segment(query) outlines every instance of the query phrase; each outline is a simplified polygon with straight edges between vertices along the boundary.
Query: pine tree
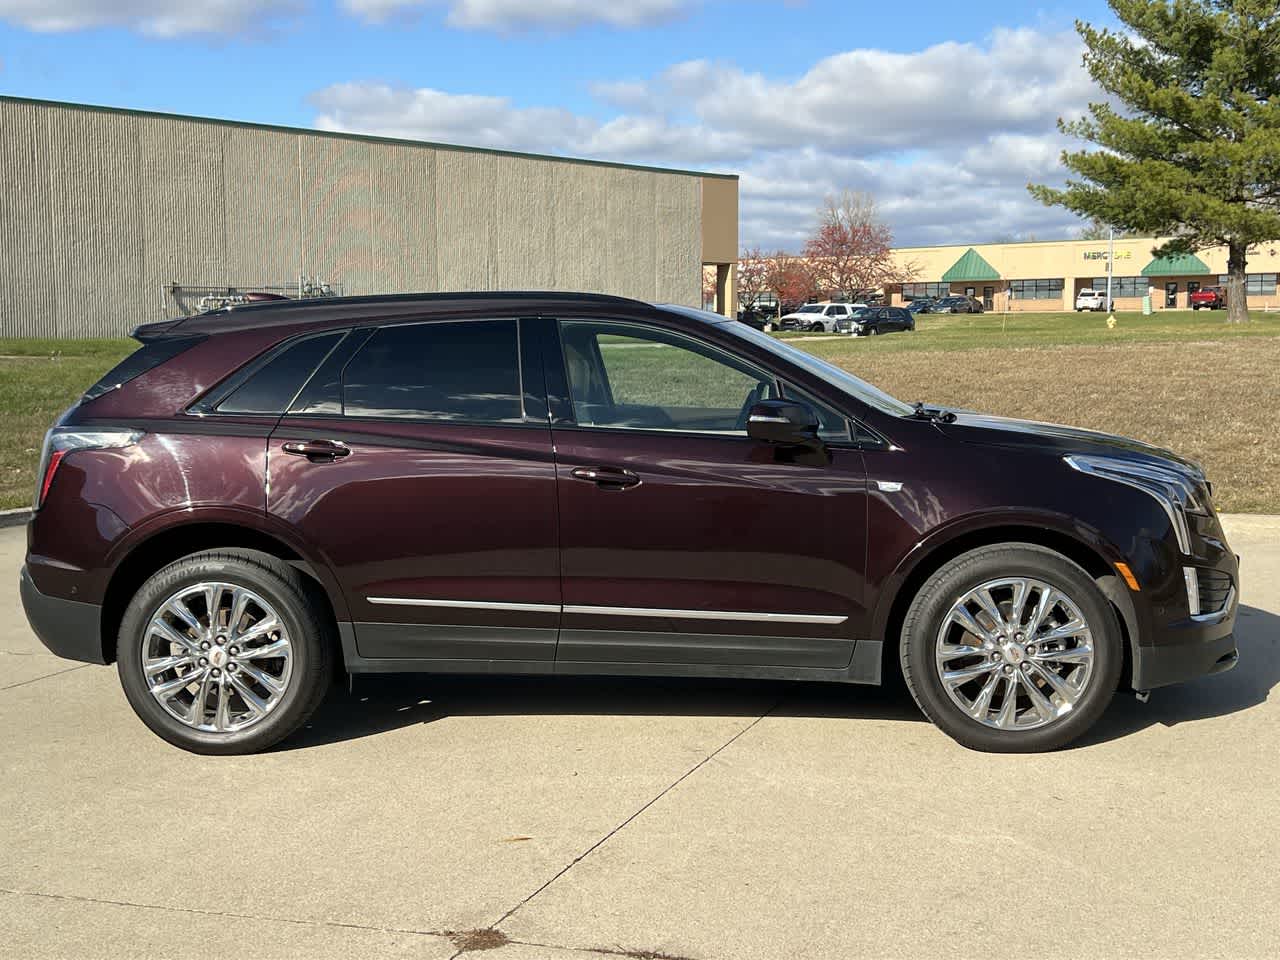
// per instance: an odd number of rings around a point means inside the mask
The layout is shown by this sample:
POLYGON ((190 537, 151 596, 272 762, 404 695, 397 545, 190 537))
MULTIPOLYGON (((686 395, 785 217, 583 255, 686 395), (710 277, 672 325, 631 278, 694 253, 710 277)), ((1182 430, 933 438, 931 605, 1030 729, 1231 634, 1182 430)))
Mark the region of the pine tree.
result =
POLYGON ((1059 123, 1061 129, 1102 149, 1063 153, 1062 162, 1074 176, 1062 190, 1034 184, 1029 188, 1038 199, 1127 230, 1174 238, 1152 252, 1157 256, 1193 252, 1218 245, 1228 247, 1228 320, 1248 321, 1245 283, 1247 257, 1250 245, 1280 238, 1280 4, 1275 0, 1107 0, 1125 29, 1117 32, 1078 22, 1076 27, 1085 44, 1084 64, 1091 77, 1115 102, 1091 104, 1087 118, 1059 123))

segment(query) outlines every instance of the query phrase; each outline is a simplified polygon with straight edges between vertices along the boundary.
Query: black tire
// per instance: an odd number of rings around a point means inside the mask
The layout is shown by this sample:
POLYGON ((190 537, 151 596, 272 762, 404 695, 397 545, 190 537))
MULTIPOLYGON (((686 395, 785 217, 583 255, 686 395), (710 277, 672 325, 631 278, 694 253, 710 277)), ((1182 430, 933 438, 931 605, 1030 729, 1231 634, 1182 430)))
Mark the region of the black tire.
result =
POLYGON ((975 549, 943 565, 920 589, 904 618, 900 646, 900 658, 905 682, 924 715, 955 741, 971 749, 988 752, 1025 753, 1056 750, 1070 743, 1091 728, 1107 708, 1118 685, 1123 660, 1122 635, 1113 607, 1085 570, 1057 552, 1029 543, 1007 543, 975 549), (950 699, 934 666, 935 643, 944 620, 954 601, 976 586, 997 578, 1022 576, 1038 578, 1068 593, 1091 628, 1095 673, 1070 713, 1041 727, 1021 731, 1001 730, 986 725, 968 715, 950 699))
POLYGON ((117 642, 117 666, 123 689, 134 711, 151 730, 170 743, 194 753, 216 755, 248 754, 263 751, 298 730, 309 718, 327 693, 333 670, 334 626, 322 612, 306 580, 290 565, 270 555, 251 550, 227 549, 196 553, 169 564, 149 578, 136 593, 123 616, 117 642), (186 725, 169 714, 150 692, 142 666, 141 636, 158 608, 183 587, 214 580, 247 587, 271 604, 289 633, 294 661, 287 686, 270 713, 240 732, 205 732, 186 725))

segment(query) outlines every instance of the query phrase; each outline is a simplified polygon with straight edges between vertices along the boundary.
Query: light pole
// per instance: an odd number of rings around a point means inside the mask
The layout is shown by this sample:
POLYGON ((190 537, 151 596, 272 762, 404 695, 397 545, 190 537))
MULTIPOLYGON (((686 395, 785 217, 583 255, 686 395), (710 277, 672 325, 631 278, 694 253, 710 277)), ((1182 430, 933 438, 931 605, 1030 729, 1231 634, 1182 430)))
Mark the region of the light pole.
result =
POLYGON ((1112 288, 1112 284, 1114 269, 1114 228, 1109 226, 1109 246, 1107 262, 1107 288, 1106 293, 1107 311, 1109 315, 1113 309, 1112 288))

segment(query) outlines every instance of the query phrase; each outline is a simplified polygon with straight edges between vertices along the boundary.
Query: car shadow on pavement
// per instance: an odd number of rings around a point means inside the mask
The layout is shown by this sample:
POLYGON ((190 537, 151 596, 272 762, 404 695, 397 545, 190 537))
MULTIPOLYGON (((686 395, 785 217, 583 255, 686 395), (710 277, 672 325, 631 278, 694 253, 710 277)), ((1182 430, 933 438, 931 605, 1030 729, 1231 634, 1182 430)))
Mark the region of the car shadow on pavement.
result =
POLYGON ((1144 704, 1125 694, 1119 694, 1099 723, 1073 746, 1083 747, 1127 736, 1157 724, 1172 727, 1182 723, 1231 714, 1266 702, 1270 691, 1280 683, 1280 616, 1258 608, 1240 605, 1234 631, 1240 656, 1237 666, 1227 673, 1205 677, 1152 691, 1149 702, 1144 704))
POLYGON ((413 725, 430 723, 449 717, 488 716, 620 716, 757 717, 767 713, 774 716, 925 722, 900 680, 881 687, 822 683, 712 679, 468 676, 403 674, 356 676, 352 689, 334 689, 304 729, 274 748, 278 750, 303 749, 366 737, 413 725))
MULTIPOLYGON (((925 722, 892 663, 887 665, 884 687, 746 680, 534 676, 528 677, 413 674, 355 676, 352 688, 334 689, 304 729, 275 748, 284 751, 309 748, 358 739, 450 717, 487 716, 620 716, 757 717, 767 712, 773 716, 925 722)), ((1081 747, 1112 741, 1160 723, 1166 726, 1233 713, 1265 702, 1271 689, 1280 683, 1280 616, 1242 604, 1236 630, 1241 664, 1227 673, 1153 691, 1148 704, 1120 692, 1095 728, 1072 746, 1081 747)))

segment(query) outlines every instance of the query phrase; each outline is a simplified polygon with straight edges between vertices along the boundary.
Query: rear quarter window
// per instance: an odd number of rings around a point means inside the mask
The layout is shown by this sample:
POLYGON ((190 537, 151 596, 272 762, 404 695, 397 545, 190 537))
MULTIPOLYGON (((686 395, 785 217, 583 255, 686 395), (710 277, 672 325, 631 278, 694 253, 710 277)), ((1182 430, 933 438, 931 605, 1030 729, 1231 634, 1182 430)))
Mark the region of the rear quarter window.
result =
POLYGON ((344 330, 315 336, 311 336, 287 345, 251 372, 245 380, 215 406, 218 413, 244 415, 282 415, 311 376, 346 334, 344 330))

